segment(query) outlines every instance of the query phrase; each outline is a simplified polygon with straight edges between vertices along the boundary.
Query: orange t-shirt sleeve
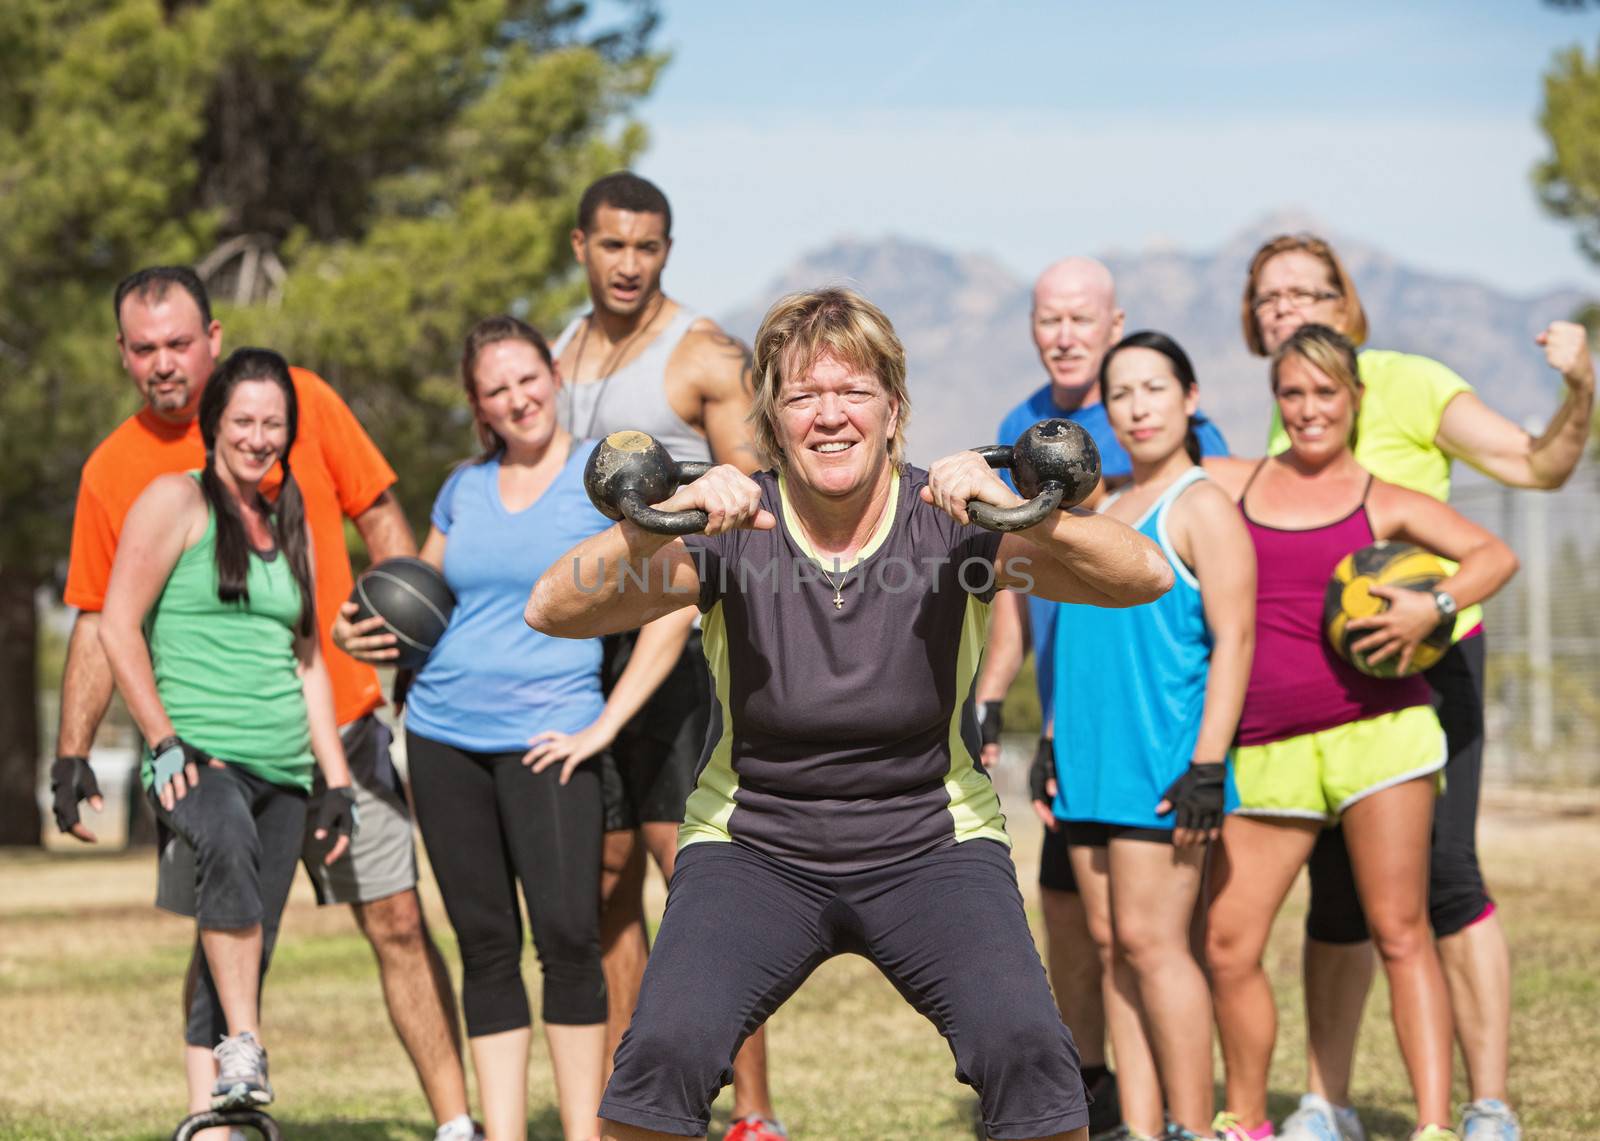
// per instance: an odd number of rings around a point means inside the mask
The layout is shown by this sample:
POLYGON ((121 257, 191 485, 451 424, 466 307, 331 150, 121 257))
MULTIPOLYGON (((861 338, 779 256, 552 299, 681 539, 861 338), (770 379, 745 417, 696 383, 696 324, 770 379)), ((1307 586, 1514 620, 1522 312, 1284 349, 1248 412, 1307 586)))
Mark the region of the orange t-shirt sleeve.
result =
POLYGON ((325 462, 333 481, 343 514, 353 519, 372 506, 379 496, 397 481, 397 475, 346 404, 325 380, 304 370, 297 370, 305 382, 302 390, 318 403, 314 413, 318 421, 325 462))
POLYGON ((86 472, 80 484, 74 516, 67 582, 64 593, 65 604, 87 611, 99 612, 103 605, 116 550, 116 535, 110 514, 104 502, 96 492, 86 472))

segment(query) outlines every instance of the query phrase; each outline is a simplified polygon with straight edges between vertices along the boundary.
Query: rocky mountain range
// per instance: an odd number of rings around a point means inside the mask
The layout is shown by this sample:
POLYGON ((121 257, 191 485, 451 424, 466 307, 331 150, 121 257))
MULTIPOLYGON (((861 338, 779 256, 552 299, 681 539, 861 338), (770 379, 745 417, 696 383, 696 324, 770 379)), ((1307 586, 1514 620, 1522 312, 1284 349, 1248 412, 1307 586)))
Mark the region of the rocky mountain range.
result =
MULTIPOLYGON (((1217 421, 1239 454, 1258 454, 1264 440, 1268 411, 1266 362, 1247 354, 1240 331, 1240 298, 1249 258, 1265 239, 1287 231, 1311 231, 1331 240, 1355 278, 1371 324, 1370 345, 1419 353, 1441 360, 1472 382, 1490 405, 1521 422, 1531 417, 1543 424, 1560 400, 1561 380, 1547 368, 1533 337, 1553 319, 1569 317, 1590 299, 1575 289, 1519 297, 1478 281, 1432 273, 1340 235, 1305 217, 1281 214, 1263 218, 1211 253, 1152 247, 1138 252, 1094 251, 1113 269, 1129 329, 1156 328, 1175 336, 1191 355, 1202 384, 1202 406, 1217 421)), ((909 428, 909 457, 919 463, 990 440, 1002 415, 1046 380, 1028 335, 1029 282, 991 258, 898 238, 871 241, 843 239, 808 255, 777 277, 758 299, 725 317, 725 328, 751 340, 767 304, 784 292, 829 283, 847 284, 871 298, 889 314, 907 347, 913 413, 909 428)), ((1042 251, 1040 264, 1071 251, 1042 251)))

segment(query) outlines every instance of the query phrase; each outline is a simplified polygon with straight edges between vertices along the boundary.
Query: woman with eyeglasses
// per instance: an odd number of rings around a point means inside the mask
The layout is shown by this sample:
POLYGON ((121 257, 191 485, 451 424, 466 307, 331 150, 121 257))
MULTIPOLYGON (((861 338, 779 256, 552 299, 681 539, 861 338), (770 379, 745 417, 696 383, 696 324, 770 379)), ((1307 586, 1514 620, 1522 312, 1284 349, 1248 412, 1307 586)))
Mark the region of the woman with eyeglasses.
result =
MULTIPOLYGON (((1506 943, 1479 867, 1475 838, 1483 743, 1484 644, 1479 607, 1461 608, 1447 594, 1436 599, 1441 618, 1454 618, 1457 642, 1425 676, 1449 743, 1445 790, 1436 807, 1428 910, 1455 1006, 1456 1023, 1473 1099, 1463 1112, 1462 1133, 1472 1141, 1516 1141, 1521 1132, 1505 1100, 1510 1007, 1510 968, 1506 943)), ((1452 463, 1459 459, 1507 486, 1552 490, 1565 484, 1583 454, 1593 410, 1595 375, 1583 326, 1557 320, 1534 339, 1566 386, 1565 398, 1543 432, 1536 437, 1490 407, 1450 368, 1426 357, 1369 347, 1359 354, 1362 387, 1354 459, 1381 480, 1448 501, 1452 463)), ((1307 924, 1306 979, 1310 1089, 1280 1135, 1287 1141, 1336 1141, 1363 1135, 1350 1103, 1349 1080, 1365 995, 1373 975, 1373 956, 1341 829, 1325 831, 1310 860, 1312 892, 1307 924)), ((1258 249, 1249 267, 1241 308, 1244 342, 1256 356, 1273 356, 1303 325, 1320 324, 1334 328, 1360 347, 1367 339, 1368 321, 1353 280, 1331 246, 1317 237, 1300 234, 1278 236, 1258 249)), ((1282 453, 1290 444, 1275 407, 1269 453, 1282 453)))

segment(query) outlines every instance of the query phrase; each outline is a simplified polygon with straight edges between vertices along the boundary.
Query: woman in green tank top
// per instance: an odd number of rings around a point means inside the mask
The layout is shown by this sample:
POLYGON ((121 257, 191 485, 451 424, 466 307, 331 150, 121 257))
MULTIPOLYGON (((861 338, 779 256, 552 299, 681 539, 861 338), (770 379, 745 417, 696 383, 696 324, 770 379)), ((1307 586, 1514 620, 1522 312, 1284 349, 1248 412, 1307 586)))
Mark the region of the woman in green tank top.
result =
POLYGON ((99 631, 119 689, 147 743, 141 776, 162 822, 196 850, 199 936, 229 1029, 216 1051, 220 1074, 211 1099, 214 1108, 269 1104, 272 1098, 257 1018, 263 948, 270 948, 302 845, 313 756, 331 792, 316 820, 317 838, 332 837, 328 863, 341 856, 356 825, 349 777, 316 633, 308 531, 288 457, 296 435, 297 404, 287 365, 275 352, 240 348, 219 366, 206 387, 198 412, 207 465, 198 473, 163 475, 150 484, 131 508, 121 533, 99 631), (275 467, 281 467, 282 486, 274 505, 265 500, 260 484, 275 467))

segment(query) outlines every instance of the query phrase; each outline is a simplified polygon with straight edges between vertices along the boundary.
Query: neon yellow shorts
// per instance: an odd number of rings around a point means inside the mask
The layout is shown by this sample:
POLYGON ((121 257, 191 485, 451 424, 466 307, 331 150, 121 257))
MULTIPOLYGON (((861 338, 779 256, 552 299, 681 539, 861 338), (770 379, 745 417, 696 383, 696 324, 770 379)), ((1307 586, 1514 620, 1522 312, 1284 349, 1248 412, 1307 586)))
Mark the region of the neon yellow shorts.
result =
POLYGON ((1238 812, 1248 815, 1308 818, 1332 822, 1351 805, 1372 793, 1443 769, 1448 754, 1442 729, 1432 707, 1417 706, 1262 745, 1235 747, 1234 775, 1240 799, 1238 812))

